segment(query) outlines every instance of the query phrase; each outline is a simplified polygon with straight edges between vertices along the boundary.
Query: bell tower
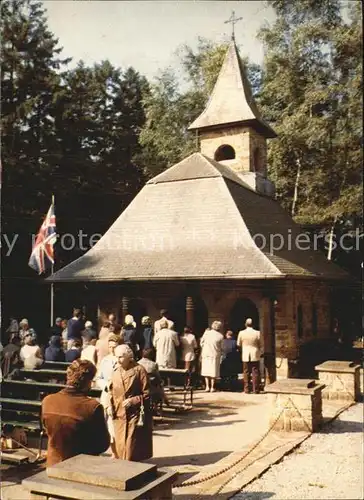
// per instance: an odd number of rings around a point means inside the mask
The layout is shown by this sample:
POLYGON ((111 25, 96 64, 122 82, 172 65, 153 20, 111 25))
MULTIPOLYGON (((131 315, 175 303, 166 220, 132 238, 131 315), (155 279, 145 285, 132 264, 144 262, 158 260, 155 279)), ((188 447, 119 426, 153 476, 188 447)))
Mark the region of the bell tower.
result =
POLYGON ((254 100, 249 82, 235 43, 234 38, 230 44, 214 88, 205 109, 190 126, 188 130, 196 130, 199 140, 201 153, 233 169, 252 188, 262 194, 274 196, 274 185, 267 178, 267 139, 278 136, 274 131, 263 119, 254 100))

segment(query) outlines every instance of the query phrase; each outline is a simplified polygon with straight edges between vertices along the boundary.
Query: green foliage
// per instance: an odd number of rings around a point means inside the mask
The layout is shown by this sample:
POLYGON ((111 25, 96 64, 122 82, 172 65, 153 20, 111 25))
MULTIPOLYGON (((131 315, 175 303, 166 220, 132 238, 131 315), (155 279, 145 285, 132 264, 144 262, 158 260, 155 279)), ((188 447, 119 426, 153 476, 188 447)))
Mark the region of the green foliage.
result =
POLYGON ((260 97, 260 102, 265 115, 279 133, 279 138, 271 142, 269 153, 270 176, 275 180, 280 201, 288 210, 292 210, 295 186, 298 194, 294 208, 294 214, 299 222, 330 226, 333 221, 360 217, 362 208, 361 184, 362 100, 362 35, 360 2, 351 2, 351 19, 349 23, 344 22, 341 16, 339 1, 333 0, 307 0, 297 3, 278 1, 269 2, 276 9, 277 19, 273 27, 261 29, 260 36, 266 46, 264 81, 260 97), (301 176, 296 176, 299 168, 301 176))
MULTIPOLYGON (((185 86, 178 78, 176 72, 169 68, 164 71, 152 87, 150 93, 145 97, 144 102, 147 120, 139 138, 144 152, 144 162, 148 167, 148 174, 152 176, 157 174, 198 150, 198 146, 195 133, 188 131, 188 127, 203 110, 214 86, 226 52, 228 44, 216 44, 200 37, 196 51, 185 44, 176 51, 185 79, 185 86)), ((244 63, 248 65, 248 72, 254 93, 258 94, 261 84, 261 71, 258 65, 250 64, 245 59, 244 63)))
POLYGON ((81 61, 75 69, 68 70, 66 64, 70 61, 61 58, 61 50, 56 39, 48 28, 42 3, 32 0, 4 0, 1 5, 2 25, 2 117, 3 213, 3 231, 10 240, 16 234, 18 239, 10 256, 6 256, 7 247, 3 245, 4 310, 6 315, 17 303, 20 310, 12 309, 11 313, 23 316, 34 315, 34 310, 47 308, 44 303, 37 305, 37 294, 32 287, 41 280, 27 265, 31 249, 31 234, 36 234, 54 193, 56 201, 57 230, 61 234, 69 233, 76 236, 76 247, 66 252, 56 245, 56 268, 61 267, 83 254, 86 248, 78 245, 77 234, 80 229, 89 235, 104 232, 136 194, 145 181, 138 137, 145 120, 142 97, 147 91, 148 83, 132 68, 117 70, 107 60, 88 68, 81 61), (30 284, 29 294, 24 291, 28 279, 30 284))

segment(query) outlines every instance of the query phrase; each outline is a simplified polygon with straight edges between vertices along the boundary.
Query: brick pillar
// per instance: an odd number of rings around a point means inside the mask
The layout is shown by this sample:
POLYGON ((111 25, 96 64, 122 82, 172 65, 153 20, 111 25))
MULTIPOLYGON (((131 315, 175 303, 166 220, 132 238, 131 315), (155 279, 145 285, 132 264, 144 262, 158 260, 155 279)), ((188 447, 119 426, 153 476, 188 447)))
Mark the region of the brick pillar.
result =
POLYGON ((275 360, 273 332, 271 317, 271 308, 272 306, 270 298, 266 297, 262 299, 260 310, 261 324, 261 332, 263 348, 262 351, 264 354, 264 374, 265 384, 269 384, 273 383, 276 379, 276 375, 275 360))
POLYGON ((186 324, 193 329, 194 327, 194 306, 192 297, 187 297, 186 300, 186 324))

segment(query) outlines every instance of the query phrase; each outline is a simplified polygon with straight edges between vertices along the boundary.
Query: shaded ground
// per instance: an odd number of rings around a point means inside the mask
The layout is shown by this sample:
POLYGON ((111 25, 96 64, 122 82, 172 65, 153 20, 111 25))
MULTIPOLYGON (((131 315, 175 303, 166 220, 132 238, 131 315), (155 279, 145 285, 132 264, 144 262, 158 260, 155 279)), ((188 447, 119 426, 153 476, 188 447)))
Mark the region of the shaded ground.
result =
MULTIPOLYGON (((149 461, 160 466, 168 466, 182 473, 179 480, 183 480, 193 475, 207 465, 214 463, 257 438, 263 433, 268 424, 269 413, 268 406, 268 396, 263 394, 258 395, 226 392, 206 393, 201 391, 196 393, 194 406, 193 410, 180 414, 167 413, 165 419, 160 423, 156 423, 154 433, 154 457, 149 461)), ((30 496, 20 485, 21 480, 38 472, 40 469, 29 465, 16 469, 12 467, 5 470, 2 466, 2 490, 1 499, 6 500, 21 500, 26 499, 30 496)))

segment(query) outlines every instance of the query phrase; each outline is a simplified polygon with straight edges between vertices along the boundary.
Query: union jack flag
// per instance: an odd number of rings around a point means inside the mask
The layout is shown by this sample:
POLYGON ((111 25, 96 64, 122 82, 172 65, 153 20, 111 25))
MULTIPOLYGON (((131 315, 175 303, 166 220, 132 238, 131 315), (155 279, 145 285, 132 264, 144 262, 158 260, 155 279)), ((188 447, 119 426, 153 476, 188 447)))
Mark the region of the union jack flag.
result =
POLYGON ((52 203, 45 218, 39 231, 32 249, 32 252, 28 263, 30 267, 37 271, 40 275, 45 272, 48 263, 54 264, 54 251, 53 246, 55 243, 57 238, 56 229, 56 221, 54 208, 54 204, 52 203))

